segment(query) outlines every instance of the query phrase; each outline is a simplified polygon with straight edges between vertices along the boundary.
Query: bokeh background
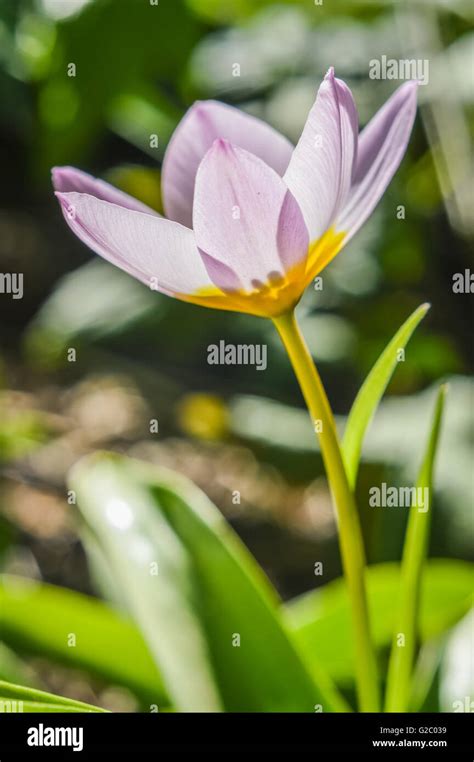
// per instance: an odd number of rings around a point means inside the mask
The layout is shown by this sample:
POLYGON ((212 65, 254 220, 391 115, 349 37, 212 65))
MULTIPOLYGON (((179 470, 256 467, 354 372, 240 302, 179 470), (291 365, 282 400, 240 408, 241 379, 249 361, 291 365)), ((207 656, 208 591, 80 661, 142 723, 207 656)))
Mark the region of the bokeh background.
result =
MULTIPOLYGON (((0 124, 2 181, 0 187, 0 271, 24 273, 24 297, 0 294, 1 345, 0 436, 0 562, 2 570, 94 594, 73 507, 67 503, 65 476, 78 457, 97 448, 113 449, 174 468, 192 478, 223 511, 284 597, 292 597, 341 574, 335 526, 322 465, 295 381, 270 322, 186 305, 154 293, 91 254, 66 227, 51 189, 50 167, 69 163, 104 178, 160 210, 160 165, 169 137, 188 106, 197 98, 218 98, 261 116, 296 142, 322 76, 330 65, 352 86, 363 125, 399 83, 369 78, 369 60, 380 57, 429 59, 429 84, 420 88, 420 109, 406 158, 371 220, 325 272, 323 291, 308 289, 298 309, 302 325, 341 424, 365 375, 393 333, 420 302, 429 301, 433 307, 408 346, 366 440, 358 491, 370 563, 400 558, 407 511, 368 509, 369 485, 410 484, 418 466, 435 388, 442 378, 451 384, 437 466, 435 511, 430 555, 464 559, 473 557, 472 469, 473 412, 471 295, 453 292, 453 275, 471 268, 474 209, 472 196, 473 70, 473 5, 467 0, 409 2, 325 0, 322 5, 306 0, 273 3, 262 0, 90 0, 0 0, 0 124), (222 339, 232 343, 267 343, 269 368, 208 366, 207 346, 222 339), (314 576, 314 562, 324 561, 324 577, 314 576), (150 419, 159 421, 159 433, 150 433, 150 419), (399 205, 405 206, 405 219, 396 218, 399 205), (150 147, 150 135, 158 135, 158 147, 150 147), (235 490, 241 493, 240 505, 231 499, 235 490), (72 62, 77 76, 66 74, 72 62)), ((26 665, 44 688, 118 709, 134 708, 133 698, 37 659, 26 665)), ((9 675, 7 652, 0 659, 0 677, 9 675)))

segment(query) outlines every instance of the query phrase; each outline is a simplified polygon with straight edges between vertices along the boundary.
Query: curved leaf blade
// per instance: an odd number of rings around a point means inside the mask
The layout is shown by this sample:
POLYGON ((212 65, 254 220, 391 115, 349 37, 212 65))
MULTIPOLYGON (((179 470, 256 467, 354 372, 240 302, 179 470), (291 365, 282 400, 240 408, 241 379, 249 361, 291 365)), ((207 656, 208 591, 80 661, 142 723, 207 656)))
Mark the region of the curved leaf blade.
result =
POLYGON ((407 711, 410 695, 413 665, 416 651, 418 630, 418 612, 420 603, 422 575, 426 556, 431 521, 433 477, 434 462, 438 444, 447 385, 442 385, 438 392, 428 439, 416 486, 417 492, 421 489, 423 495, 427 494, 423 512, 416 505, 411 506, 406 533, 401 568, 401 577, 399 597, 399 608, 390 657, 387 682, 386 711, 407 711), (398 640, 398 634, 404 634, 404 646, 400 647, 398 640))
POLYGON ((372 368, 359 391, 353 404, 348 417, 342 441, 342 450, 350 486, 354 488, 356 482, 363 440, 367 429, 397 365, 397 352, 405 347, 416 328, 431 307, 426 303, 416 309, 395 334, 372 368))
POLYGON ((24 686, 17 685, 0 680, 0 712, 94 712, 103 713, 107 710, 79 701, 24 686))

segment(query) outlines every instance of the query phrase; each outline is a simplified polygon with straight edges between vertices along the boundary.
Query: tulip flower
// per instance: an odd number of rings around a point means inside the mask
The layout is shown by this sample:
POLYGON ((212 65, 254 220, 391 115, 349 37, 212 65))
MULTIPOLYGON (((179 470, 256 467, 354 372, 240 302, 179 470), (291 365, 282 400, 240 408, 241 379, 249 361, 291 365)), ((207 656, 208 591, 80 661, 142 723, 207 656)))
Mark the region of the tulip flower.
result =
POLYGON ((53 182, 67 222, 76 235, 98 254, 158 291, 196 304, 268 317, 284 314, 295 306, 306 287, 347 243, 371 213, 384 192, 404 154, 415 115, 417 85, 411 81, 401 86, 359 135, 356 107, 349 88, 329 70, 322 84, 296 147, 267 124, 230 106, 211 101, 194 104, 178 126, 167 149, 163 164, 163 195, 166 218, 121 191, 78 170, 66 167, 53 169, 53 182))
POLYGON ((321 380, 295 321, 294 309, 307 285, 318 275, 350 240, 373 211, 397 169, 406 149, 416 113, 416 82, 408 82, 399 87, 359 134, 356 106, 349 88, 330 69, 322 82, 296 147, 267 124, 230 106, 213 101, 198 102, 191 107, 178 126, 165 153, 162 176, 165 217, 112 186, 72 167, 53 168, 53 183, 66 220, 75 234, 96 253, 152 288, 178 299, 207 307, 243 312, 273 320, 289 355, 313 421, 317 421, 321 450, 338 518, 342 558, 352 610, 359 700, 362 710, 375 711, 379 708, 377 672, 369 625, 364 576, 365 556, 357 509, 348 479, 333 416, 321 380))

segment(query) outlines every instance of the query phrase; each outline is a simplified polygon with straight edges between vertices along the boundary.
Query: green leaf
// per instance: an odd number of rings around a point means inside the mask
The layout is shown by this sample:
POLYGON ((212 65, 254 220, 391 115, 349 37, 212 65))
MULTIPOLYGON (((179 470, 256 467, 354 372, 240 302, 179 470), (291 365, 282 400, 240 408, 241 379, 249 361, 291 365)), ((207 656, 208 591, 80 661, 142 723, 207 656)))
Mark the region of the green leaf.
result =
POLYGON ((117 613, 100 601, 67 589, 17 577, 4 575, 0 579, 0 635, 2 640, 17 652, 38 654, 71 667, 83 669, 104 680, 127 687, 144 701, 160 704, 168 703, 161 679, 141 635, 132 622, 117 613), (74 633, 76 637, 76 647, 68 647, 68 633, 74 633))
POLYGON ((372 368, 357 395, 349 414, 342 442, 342 449, 350 485, 353 489, 356 482, 363 440, 365 433, 397 365, 397 355, 399 350, 405 347, 414 331, 429 309, 430 304, 423 304, 413 312, 393 337, 372 368))
POLYGON ((195 586, 188 553, 163 516, 155 510, 151 496, 132 475, 126 472, 126 461, 123 468, 113 459, 93 458, 76 471, 71 483, 77 494, 79 506, 93 535, 99 544, 112 573, 122 590, 130 611, 144 635, 161 670, 176 708, 185 711, 217 711, 222 708, 211 665, 205 637, 195 609, 195 586))
POLYGON ((77 495, 78 503, 90 531, 94 532, 112 572, 128 601, 129 610, 139 625, 159 666, 169 693, 177 709, 200 710, 222 708, 228 711, 314 711, 315 704, 322 704, 326 712, 341 707, 333 688, 323 683, 317 686, 279 619, 277 596, 261 571, 218 511, 201 491, 181 476, 121 457, 101 453, 86 459, 72 472, 71 484, 77 495))
POLYGON ((386 711, 407 711, 411 690, 412 672, 418 637, 418 614, 420 603, 422 574, 427 551, 429 528, 431 522, 434 461, 438 443, 447 386, 443 385, 438 391, 430 432, 416 486, 417 494, 427 495, 428 499, 424 498, 424 510, 417 509, 416 498, 411 506, 406 533, 401 569, 401 580, 399 594, 399 605, 388 670, 386 704, 386 711), (399 634, 404 634, 404 644, 401 648, 398 641, 399 634))
POLYGON ((35 689, 10 683, 4 681, 0 681, 0 712, 105 712, 106 710, 89 704, 35 689))
POLYGON ((16 684, 35 685, 34 673, 22 659, 11 649, 7 647, 5 643, 0 641, 0 680, 16 684))
MULTIPOLYGON (((303 652, 309 661, 315 653, 336 682, 346 685, 352 681, 354 670, 354 654, 349 603, 345 581, 340 578, 323 587, 299 597, 285 606, 288 622, 303 652)), ((471 607, 474 578, 474 566, 466 562, 438 559, 428 561, 423 575, 419 625, 421 642, 426 642, 438 636, 456 624, 471 607)), ((374 642, 379 652, 389 648, 395 624, 396 611, 394 605, 400 589, 400 565, 394 563, 371 565, 367 570, 367 591, 374 642)))

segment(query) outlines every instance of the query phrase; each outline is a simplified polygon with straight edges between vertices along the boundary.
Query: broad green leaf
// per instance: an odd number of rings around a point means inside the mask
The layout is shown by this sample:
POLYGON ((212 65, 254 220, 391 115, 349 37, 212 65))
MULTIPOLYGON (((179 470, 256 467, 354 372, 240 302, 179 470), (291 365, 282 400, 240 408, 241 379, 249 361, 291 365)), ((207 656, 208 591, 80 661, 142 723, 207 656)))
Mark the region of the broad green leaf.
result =
POLYGON ((430 304, 423 304, 413 312, 393 337, 372 368, 357 395, 349 414, 342 442, 342 449, 350 487, 354 487, 356 482, 363 440, 365 433, 397 365, 398 351, 406 346, 414 331, 429 309, 430 304))
POLYGON ((0 712, 103 712, 107 710, 89 704, 46 692, 23 686, 17 685, 0 680, 0 712))
POLYGON ((386 707, 387 711, 407 711, 411 690, 412 673, 418 637, 418 614, 420 603, 422 575, 426 556, 431 520, 434 461, 438 444, 446 390, 446 386, 442 385, 438 393, 431 428, 416 486, 417 494, 428 495, 428 500, 424 499, 424 510, 417 509, 415 500, 411 507, 407 527, 401 567, 401 578, 397 616, 390 657, 387 684, 386 707), (402 632, 404 636, 404 644, 401 648, 397 639, 402 632))
MULTIPOLYGON (((354 670, 354 655, 349 604, 345 580, 337 579, 323 587, 299 597, 285 606, 288 623, 294 633, 302 651, 310 661, 313 653, 323 663, 333 679, 340 683, 351 683, 354 670)), ((419 617, 421 643, 440 635, 458 622, 471 607, 474 579, 474 566, 466 562, 439 559, 428 561, 423 576, 419 617)), ((395 605, 400 585, 400 565, 394 563, 371 565, 367 570, 367 590, 374 641, 379 651, 388 649, 393 635, 396 613, 395 605)))
POLYGON ((159 704, 167 703, 162 682, 141 635, 131 621, 120 615, 100 601, 67 589, 17 577, 4 575, 0 579, 0 639, 16 651, 41 655, 69 666, 84 669, 101 679, 127 687, 144 701, 159 704), (76 647, 68 647, 68 636, 72 632, 76 637, 76 647))
POLYGON ((155 510, 151 495, 127 470, 127 464, 95 457, 76 471, 72 483, 77 495, 79 506, 86 520, 88 529, 96 539, 101 548, 103 557, 122 590, 130 611, 144 635, 160 669, 176 708, 183 711, 219 711, 222 707, 218 690, 215 682, 204 632, 196 612, 196 591, 188 552, 160 513, 155 510))
POLYGON ((71 483, 89 531, 93 531, 134 616, 155 656, 173 704, 179 709, 203 710, 221 707, 228 711, 314 711, 315 704, 322 704, 325 711, 342 708, 333 688, 321 679, 319 686, 311 676, 279 619, 277 594, 219 512, 199 489, 179 475, 118 456, 97 454, 83 461, 72 474, 71 483))

